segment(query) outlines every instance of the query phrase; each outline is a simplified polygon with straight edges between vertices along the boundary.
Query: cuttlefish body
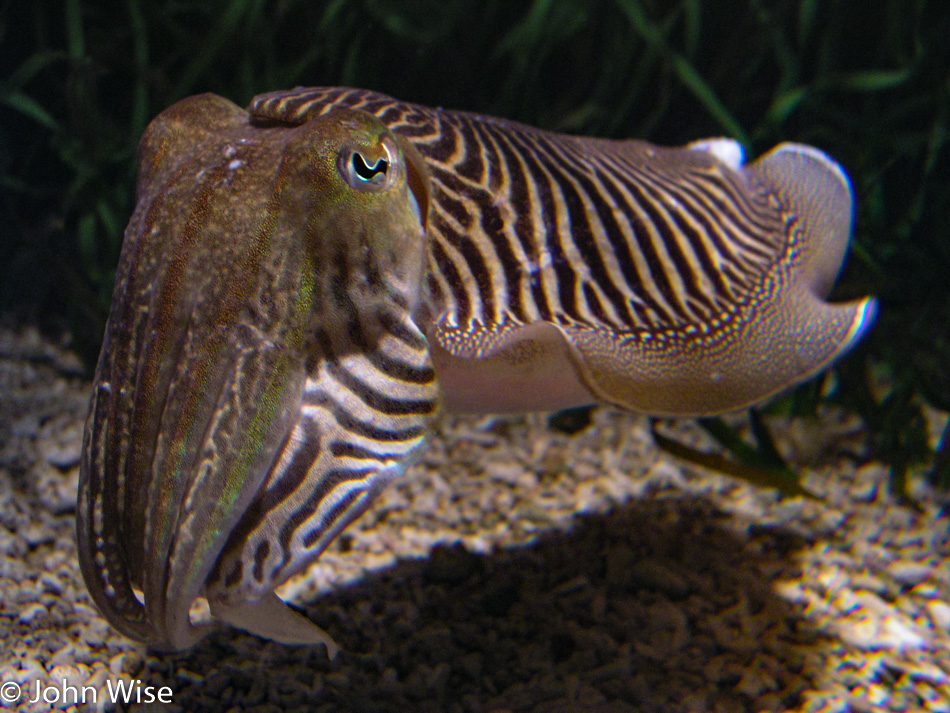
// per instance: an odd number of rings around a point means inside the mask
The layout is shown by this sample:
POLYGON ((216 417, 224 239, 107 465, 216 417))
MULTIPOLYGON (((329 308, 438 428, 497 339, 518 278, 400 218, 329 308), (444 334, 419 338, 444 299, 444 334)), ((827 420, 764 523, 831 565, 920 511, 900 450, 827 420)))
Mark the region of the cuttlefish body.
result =
POLYGON ((85 434, 77 522, 81 569, 93 598, 108 620, 125 634, 167 651, 187 648, 207 632, 188 618, 194 600, 206 596, 214 617, 280 642, 333 644, 322 630, 283 604, 273 590, 315 560, 334 537, 419 457, 441 408, 463 411, 530 411, 602 402, 652 414, 699 415, 735 409, 765 398, 822 370, 855 342, 873 317, 873 300, 834 305, 823 301, 840 269, 850 235, 852 199, 847 178, 830 158, 810 147, 785 143, 747 166, 736 143, 721 138, 672 149, 647 144, 556 135, 504 120, 407 104, 367 90, 301 89, 257 97, 247 112, 217 96, 185 99, 156 117, 142 139, 138 199, 126 236, 85 434))

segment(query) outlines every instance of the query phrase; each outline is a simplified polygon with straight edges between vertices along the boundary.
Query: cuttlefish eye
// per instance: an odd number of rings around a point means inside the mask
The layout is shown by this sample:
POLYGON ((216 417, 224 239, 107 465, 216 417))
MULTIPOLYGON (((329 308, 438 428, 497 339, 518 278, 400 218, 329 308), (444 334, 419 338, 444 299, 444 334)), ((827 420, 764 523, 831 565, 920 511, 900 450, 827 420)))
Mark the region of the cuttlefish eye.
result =
POLYGON ((384 190, 392 184, 395 174, 393 162, 393 152, 385 141, 377 147, 353 149, 349 148, 341 151, 339 159, 339 170, 344 179, 349 186, 359 191, 375 192, 384 190))

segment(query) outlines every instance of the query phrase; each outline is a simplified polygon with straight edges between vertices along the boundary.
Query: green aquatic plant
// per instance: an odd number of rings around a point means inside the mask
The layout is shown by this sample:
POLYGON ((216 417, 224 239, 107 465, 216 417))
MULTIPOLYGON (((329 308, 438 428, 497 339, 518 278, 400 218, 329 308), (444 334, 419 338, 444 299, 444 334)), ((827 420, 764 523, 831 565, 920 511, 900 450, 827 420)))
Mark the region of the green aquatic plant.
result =
MULTIPOLYGON (((550 129, 679 144, 699 136, 730 134, 754 155, 784 139, 816 144, 840 161, 853 180, 858 208, 854 252, 834 296, 848 298, 871 292, 880 298, 881 312, 868 341, 836 369, 835 389, 802 386, 793 397, 771 406, 806 415, 827 399, 859 412, 871 434, 871 456, 890 462, 897 491, 909 474, 933 462, 934 446, 924 434, 924 407, 948 408, 950 266, 950 172, 947 143, 950 108, 950 8, 939 0, 887 0, 862 7, 861 22, 854 22, 853 4, 840 0, 739 0, 706 4, 696 0, 464 0, 460 2, 356 0, 305 1, 217 0, 199 4, 160 0, 0 0, 0 219, 5 227, 0 246, 0 302, 5 310, 64 319, 90 361, 101 337, 123 226, 132 209, 135 147, 149 118, 185 95, 212 90, 246 103, 255 92, 306 84, 341 84, 373 88, 414 101, 511 117, 550 129)), ((946 483, 946 454, 934 464, 934 481, 946 483)))

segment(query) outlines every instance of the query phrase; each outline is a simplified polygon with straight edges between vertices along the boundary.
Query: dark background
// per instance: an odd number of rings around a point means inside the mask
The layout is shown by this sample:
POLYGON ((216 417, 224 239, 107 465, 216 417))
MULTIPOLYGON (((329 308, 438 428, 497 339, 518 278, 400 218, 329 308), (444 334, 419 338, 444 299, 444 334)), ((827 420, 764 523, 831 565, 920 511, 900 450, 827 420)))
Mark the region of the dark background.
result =
POLYGON ((829 398, 862 415, 871 437, 868 455, 890 461, 898 488, 908 468, 931 460, 920 407, 924 402, 950 411, 950 159, 947 146, 950 105, 950 4, 944 0, 505 0, 214 0, 202 3, 173 0, 0 0, 0 312, 6 322, 37 324, 53 334, 71 333, 74 347, 91 364, 103 329, 124 225, 133 209, 136 143, 150 118, 183 96, 211 90, 245 105, 255 93, 301 85, 348 85, 380 90, 403 100, 493 114, 560 131, 679 144, 706 136, 729 135, 744 143, 751 158, 784 139, 814 144, 838 159, 852 177, 858 205, 854 245, 834 298, 875 293, 883 306, 876 325, 864 343, 835 369, 834 375, 804 386, 770 407, 808 415, 829 398))

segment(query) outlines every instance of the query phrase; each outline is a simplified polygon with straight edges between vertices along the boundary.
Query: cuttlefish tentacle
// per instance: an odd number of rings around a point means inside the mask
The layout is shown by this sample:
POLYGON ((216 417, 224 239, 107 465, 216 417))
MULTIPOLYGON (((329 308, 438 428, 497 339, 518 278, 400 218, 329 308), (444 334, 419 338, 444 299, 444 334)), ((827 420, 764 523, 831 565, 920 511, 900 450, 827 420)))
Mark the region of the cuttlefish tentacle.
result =
MULTIPOLYGON (((409 175, 425 167, 402 151, 401 141, 367 113, 342 110, 296 127, 253 127, 241 109, 217 97, 203 96, 181 102, 154 121, 143 140, 139 203, 129 227, 87 430, 77 517, 80 563, 95 602, 117 628, 160 649, 186 649, 207 631, 190 623, 189 608, 204 593, 216 615, 257 632, 296 642, 332 644, 323 632, 275 602, 272 591, 298 564, 297 552, 286 548, 281 570, 268 566, 262 585, 236 603, 208 583, 221 571, 225 587, 233 587, 234 567, 214 568, 237 544, 232 536, 247 518, 270 531, 274 553, 279 557, 288 521, 274 524, 275 513, 284 513, 304 538, 321 529, 333 534, 366 506, 381 483, 405 471, 426 439, 439 408, 439 391, 421 333, 411 319, 418 301, 425 254, 424 194, 412 194, 409 175), (375 451, 352 432, 390 426, 367 416, 365 404, 384 402, 406 436, 394 447, 375 451), (320 492, 319 506, 307 512, 290 502, 320 492), (193 155, 180 144, 194 139, 193 155)), ((256 549, 243 575, 254 572, 256 549)))
POLYGON ((210 94, 185 100, 158 116, 143 137, 137 208, 128 228, 85 437, 77 521, 81 567, 96 604, 120 631, 163 649, 187 648, 208 629, 193 624, 188 612, 197 596, 207 597, 213 617, 281 642, 333 644, 322 630, 283 605, 273 590, 315 560, 328 544, 421 455, 441 407, 462 411, 522 411, 560 408, 598 401, 655 414, 707 414, 742 407, 805 379, 828 365, 855 342, 873 318, 872 299, 833 306, 824 300, 839 270, 851 232, 852 197, 847 177, 830 158, 810 147, 787 143, 747 165, 737 143, 713 138, 678 149, 553 134, 501 119, 405 104, 373 91, 318 87, 256 97, 247 112, 210 94))

